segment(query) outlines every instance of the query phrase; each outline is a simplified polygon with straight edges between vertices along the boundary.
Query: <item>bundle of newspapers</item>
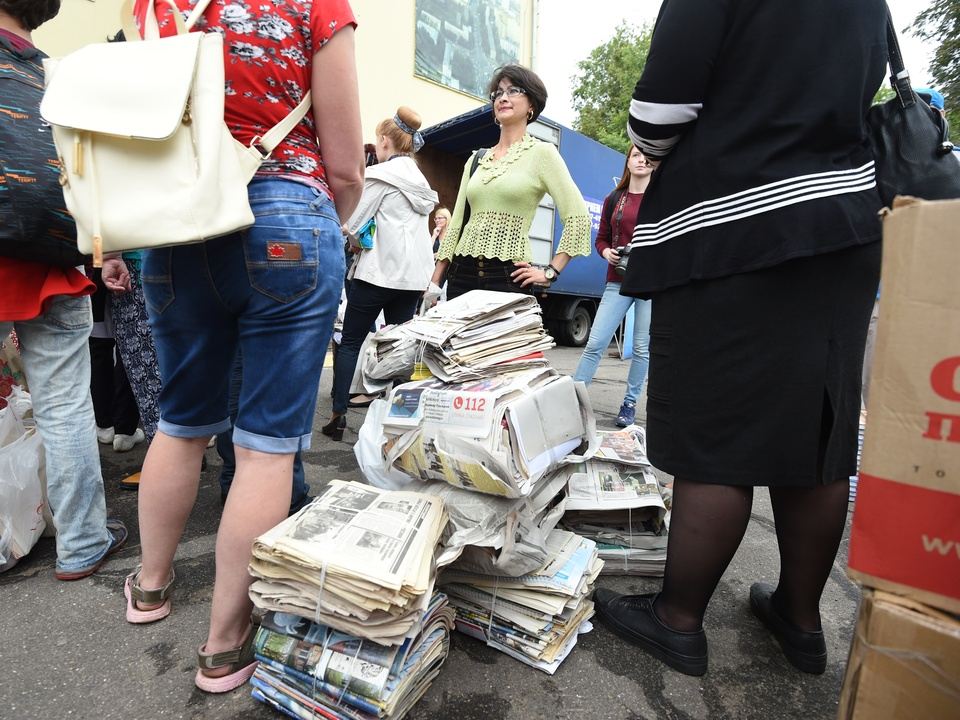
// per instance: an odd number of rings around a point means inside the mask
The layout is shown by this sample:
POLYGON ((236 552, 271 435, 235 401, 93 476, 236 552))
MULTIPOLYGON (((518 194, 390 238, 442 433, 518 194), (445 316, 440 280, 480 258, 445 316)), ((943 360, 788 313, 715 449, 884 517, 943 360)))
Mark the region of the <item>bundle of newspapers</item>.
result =
POLYGON ((475 290, 429 309, 425 314, 400 325, 385 327, 368 338, 361 351, 351 388, 353 392, 378 392, 384 390, 394 378, 410 378, 418 364, 422 365, 428 373, 446 382, 455 382, 498 374, 505 371, 549 365, 543 353, 556 344, 543 327, 540 307, 535 298, 525 294, 475 290))
POLYGON ((582 464, 565 466, 559 471, 567 480, 567 496, 561 526, 595 541, 604 564, 603 574, 662 576, 665 567, 669 517, 667 506, 669 495, 661 486, 646 457, 643 427, 631 426, 620 431, 604 431, 599 433, 600 445, 596 453, 582 464))
POLYGON ((334 629, 385 645, 400 645, 417 633, 430 604, 435 582, 436 548, 447 519, 442 500, 433 496, 385 490, 358 483, 333 480, 312 503, 255 540, 249 571, 256 579, 249 590, 256 607, 308 618, 334 629))
POLYGON ((296 615, 269 611, 261 622, 254 643, 256 656, 260 663, 251 681, 253 697, 293 717, 347 720, 376 720, 380 718, 402 718, 425 692, 438 673, 449 651, 450 635, 454 625, 453 610, 443 593, 435 593, 415 635, 404 640, 401 645, 386 646, 339 631, 296 615))
POLYGON ((489 553, 488 549, 467 548, 461 558, 441 572, 438 583, 456 610, 456 624, 459 631, 485 641, 489 645, 537 669, 553 674, 575 645, 579 633, 591 629, 588 621, 594 613, 593 603, 588 599, 604 562, 598 558, 596 543, 572 533, 556 529, 548 535, 549 560, 535 571, 519 577, 490 574, 483 571, 489 564, 482 556, 489 553))
POLYGON ((449 383, 436 378, 403 384, 393 389, 387 397, 385 412, 371 411, 366 422, 376 424, 375 433, 382 436, 382 462, 422 481, 440 480, 473 491, 514 498, 530 495, 537 482, 564 462, 577 461, 596 447, 595 423, 585 387, 547 367, 501 373, 476 380, 449 383))

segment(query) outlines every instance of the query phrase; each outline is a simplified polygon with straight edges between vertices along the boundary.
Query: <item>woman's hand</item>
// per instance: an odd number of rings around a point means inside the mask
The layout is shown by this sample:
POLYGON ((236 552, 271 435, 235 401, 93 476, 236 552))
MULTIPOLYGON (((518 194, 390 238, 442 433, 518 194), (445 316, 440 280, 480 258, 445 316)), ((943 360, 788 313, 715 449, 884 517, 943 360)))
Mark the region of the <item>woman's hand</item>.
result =
POLYGON ((519 283, 521 287, 526 287, 531 284, 544 285, 549 285, 544 271, 533 267, 530 263, 523 261, 519 261, 514 263, 517 269, 511 273, 514 283, 519 283))
POLYGON ((602 257, 612 266, 616 266, 620 259, 620 255, 617 249, 612 247, 610 248, 606 248, 602 253, 602 257))
POLYGON ((125 263, 121 258, 109 258, 104 260, 102 270, 102 280, 106 288, 111 291, 118 297, 130 291, 131 287, 129 273, 125 263))

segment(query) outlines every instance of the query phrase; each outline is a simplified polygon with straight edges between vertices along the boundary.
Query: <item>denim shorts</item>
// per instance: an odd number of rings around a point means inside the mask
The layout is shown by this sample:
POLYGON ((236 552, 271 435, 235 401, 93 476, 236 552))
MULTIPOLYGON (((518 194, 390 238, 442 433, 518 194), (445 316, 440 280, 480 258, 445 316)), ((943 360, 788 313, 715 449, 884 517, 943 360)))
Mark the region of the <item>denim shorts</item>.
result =
POLYGON ((250 202, 256 219, 252 228, 198 244, 151 250, 144 253, 142 281, 163 382, 159 400, 161 415, 158 429, 168 435, 181 438, 204 437, 230 429, 229 408, 230 382, 237 349, 243 356, 242 386, 233 438, 236 445, 267 453, 288 453, 309 447, 320 376, 338 306, 344 271, 341 228, 332 201, 314 188, 288 180, 257 179, 249 187, 250 202))

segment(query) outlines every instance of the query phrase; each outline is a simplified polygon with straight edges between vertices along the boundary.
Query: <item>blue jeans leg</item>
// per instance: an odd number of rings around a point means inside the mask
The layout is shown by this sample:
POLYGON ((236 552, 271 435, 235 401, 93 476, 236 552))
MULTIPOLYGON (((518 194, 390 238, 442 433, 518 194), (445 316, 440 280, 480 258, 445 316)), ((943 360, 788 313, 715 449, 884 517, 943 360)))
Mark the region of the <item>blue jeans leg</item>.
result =
MULTIPOLYGON (((76 570, 98 561, 110 547, 111 538, 106 528, 106 508, 90 385, 91 371, 88 340, 92 326, 91 299, 56 296, 45 313, 34 319, 12 323, 20 340, 24 367, 29 379, 34 416, 45 450, 48 497, 57 528, 57 569, 65 571, 76 570)), ((0 334, 9 333, 11 323, 0 323, 0 334)))
POLYGON ((634 298, 626 298, 633 302, 634 320, 633 353, 627 379, 627 386, 624 400, 635 404, 642 391, 649 365, 649 345, 650 337, 649 332, 652 301, 634 298))
MULTIPOLYGON (((222 466, 219 478, 222 499, 226 497, 230 489, 236 469, 235 450, 233 444, 233 424, 238 416, 240 391, 242 380, 242 355, 238 352, 232 373, 228 406, 231 420, 231 428, 217 435, 216 450, 222 461, 222 466)), ((306 482, 301 450, 297 451, 294 458, 293 471, 293 489, 290 510, 290 515, 299 510, 309 502, 309 486, 306 482)))
MULTIPOLYGON (((595 374, 602 358, 621 322, 635 299, 620 295, 619 291, 621 286, 620 282, 607 282, 586 346, 572 379, 581 381, 589 385, 595 374)), ((647 333, 649 326, 649 318, 647 324, 647 333)))

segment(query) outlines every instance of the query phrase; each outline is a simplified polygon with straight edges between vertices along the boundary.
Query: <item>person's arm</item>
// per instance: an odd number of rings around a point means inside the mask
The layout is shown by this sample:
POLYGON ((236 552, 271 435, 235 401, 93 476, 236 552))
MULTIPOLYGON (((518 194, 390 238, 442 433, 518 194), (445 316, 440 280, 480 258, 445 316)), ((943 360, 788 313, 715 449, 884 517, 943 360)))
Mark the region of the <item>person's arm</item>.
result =
POLYGON ((337 31, 313 56, 311 74, 312 101, 317 136, 329 186, 334 194, 334 204, 341 220, 352 215, 360 199, 363 186, 364 160, 358 85, 355 56, 354 27, 347 25, 337 31))
POLYGON ((682 136, 697 121, 709 83, 713 65, 722 43, 727 25, 727 3, 706 3, 695 0, 664 0, 657 20, 644 70, 633 93, 627 130, 631 140, 655 167, 667 156, 682 136))
POLYGON ((436 256, 435 269, 431 278, 433 284, 438 285, 449 267, 450 261, 455 253, 458 242, 462 232, 462 225, 467 199, 467 185, 470 179, 470 172, 473 156, 471 155, 464 168, 452 217, 448 224, 436 256))
POLYGON ((554 146, 544 143, 541 151, 540 175, 547 191, 554 200, 563 225, 563 229, 552 264, 559 272, 571 257, 590 255, 591 250, 591 234, 592 220, 582 195, 572 178, 561 156, 554 146), (566 255, 568 259, 562 260, 557 256, 566 255))

